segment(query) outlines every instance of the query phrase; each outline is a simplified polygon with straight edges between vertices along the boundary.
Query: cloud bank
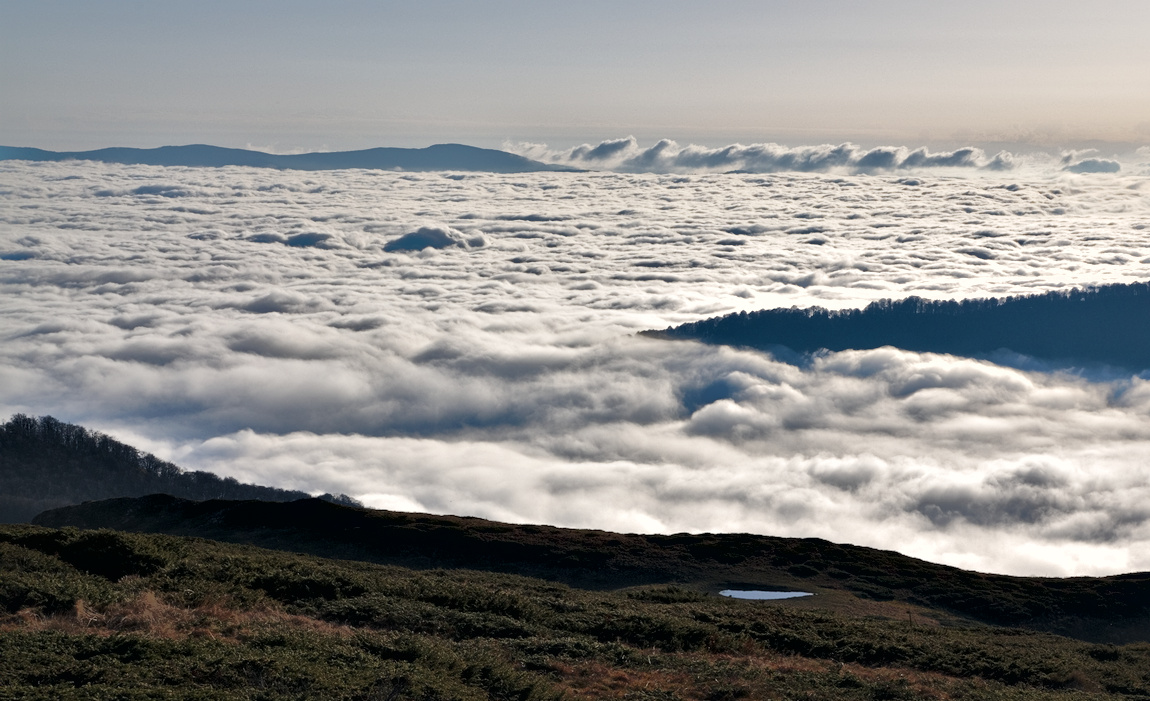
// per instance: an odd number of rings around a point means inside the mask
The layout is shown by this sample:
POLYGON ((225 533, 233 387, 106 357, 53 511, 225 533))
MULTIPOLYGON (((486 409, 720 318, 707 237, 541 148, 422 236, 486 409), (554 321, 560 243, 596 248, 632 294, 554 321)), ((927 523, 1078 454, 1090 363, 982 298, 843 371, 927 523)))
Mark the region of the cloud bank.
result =
POLYGON ((1097 152, 1093 150, 1085 151, 1072 151, 1064 153, 1061 160, 1062 170, 1073 173, 1118 173, 1121 169, 1121 165, 1117 160, 1101 158, 1091 155, 1097 152))
POLYGON ((968 358, 883 348, 827 354, 800 368, 765 353, 638 337, 635 333, 740 310, 788 306, 858 307, 876 299, 914 295, 936 299, 999 296, 1150 279, 1150 210, 1143 177, 997 172, 975 178, 891 175, 553 173, 521 175, 347 171, 326 173, 9 162, 0 166, 0 413, 50 414, 97 429, 184 466, 282 487, 352 495, 376 506, 633 531, 747 531, 860 543, 976 569, 1015 573, 1084 574, 1150 569, 1149 385, 1139 376, 1096 378, 1022 370, 968 358))
MULTIPOLYGON (((946 152, 932 152, 925 148, 881 147, 867 149, 851 144, 788 147, 773 143, 744 145, 738 144, 715 148, 692 145, 683 146, 672 140, 664 139, 644 149, 634 137, 603 141, 595 146, 587 144, 565 150, 553 150, 542 144, 505 144, 506 149, 539 161, 588 169, 635 173, 694 173, 739 171, 755 173, 796 172, 829 173, 862 173, 944 169, 1003 171, 1012 169, 1016 163, 1013 155, 1003 150, 991 157, 979 148, 968 147, 946 152)), ((1076 169, 1074 172, 1099 172, 1076 169)))

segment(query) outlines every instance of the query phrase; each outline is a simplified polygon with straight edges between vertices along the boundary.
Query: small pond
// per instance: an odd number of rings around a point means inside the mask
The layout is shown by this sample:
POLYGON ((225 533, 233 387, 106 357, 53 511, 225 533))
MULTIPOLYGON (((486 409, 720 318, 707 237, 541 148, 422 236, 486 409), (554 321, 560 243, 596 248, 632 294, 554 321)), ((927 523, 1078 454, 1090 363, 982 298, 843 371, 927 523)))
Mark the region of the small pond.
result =
POLYGON ((810 596, 813 594, 807 592, 789 591, 738 590, 728 589, 718 592, 723 596, 740 599, 759 600, 774 600, 796 598, 810 596))

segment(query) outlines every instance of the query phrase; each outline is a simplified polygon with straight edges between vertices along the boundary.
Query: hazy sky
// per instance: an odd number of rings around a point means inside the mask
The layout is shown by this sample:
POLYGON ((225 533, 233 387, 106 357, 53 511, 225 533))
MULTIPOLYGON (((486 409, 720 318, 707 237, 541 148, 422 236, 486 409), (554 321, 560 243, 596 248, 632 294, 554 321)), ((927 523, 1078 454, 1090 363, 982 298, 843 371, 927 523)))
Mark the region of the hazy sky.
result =
POLYGON ((642 139, 667 138, 711 144, 773 140, 793 144, 845 140, 907 144, 1030 140, 1051 143, 1093 139, 1150 142, 1150 55, 1144 39, 1150 27, 1150 4, 1141 0, 926 3, 918 0, 770 2, 601 1, 552 2, 426 0, 421 2, 165 2, 53 0, 0 2, 0 143, 60 149, 198 142, 282 149, 351 148, 458 141, 497 146, 505 140, 544 140, 556 146, 632 134, 642 139))

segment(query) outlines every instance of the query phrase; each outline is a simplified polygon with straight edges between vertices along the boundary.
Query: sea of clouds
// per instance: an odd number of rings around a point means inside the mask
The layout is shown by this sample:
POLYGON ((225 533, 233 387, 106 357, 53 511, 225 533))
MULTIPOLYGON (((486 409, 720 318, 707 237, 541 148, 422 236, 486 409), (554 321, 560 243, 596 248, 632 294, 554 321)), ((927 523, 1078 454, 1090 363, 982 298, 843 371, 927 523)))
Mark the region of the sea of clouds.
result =
MULTIPOLYGON (((883 349, 825 354, 804 365, 786 364, 765 353, 639 337, 635 333, 733 311, 796 305, 859 306, 884 297, 958 298, 1038 292, 1081 285, 1150 280, 1150 180, 1137 162, 1108 173, 1065 170, 1092 157, 1070 153, 1045 170, 997 166, 1010 158, 976 153, 878 170, 791 168, 789 172, 721 173, 711 164, 693 171, 488 174, 171 168, 90 163, 0 162, 0 414, 47 414, 95 428, 182 465, 263 484, 352 495, 373 506, 626 531, 742 531, 858 543, 988 572, 1058 575, 1150 570, 1150 382, 1140 377, 1029 371, 973 359, 883 349)), ((631 171, 636 145, 625 139, 609 167, 631 171)), ((905 164, 914 151, 890 149, 905 164)))
MULTIPOLYGON (((792 147, 774 143, 734 144, 721 147, 710 147, 691 144, 681 145, 669 138, 644 147, 632 136, 557 150, 544 144, 525 142, 506 142, 505 149, 535 160, 591 170, 631 173, 772 173, 791 172, 869 174, 935 170, 960 171, 1057 171, 1075 173, 1117 173, 1123 170, 1123 163, 1116 157, 1105 157, 1095 149, 1065 150, 1056 155, 1039 151, 1018 156, 1003 150, 990 154, 978 147, 964 147, 949 151, 932 151, 925 147, 882 146, 869 148, 850 143, 792 147)), ((1128 155, 1127 169, 1143 175, 1150 174, 1150 147, 1144 147, 1128 155)))

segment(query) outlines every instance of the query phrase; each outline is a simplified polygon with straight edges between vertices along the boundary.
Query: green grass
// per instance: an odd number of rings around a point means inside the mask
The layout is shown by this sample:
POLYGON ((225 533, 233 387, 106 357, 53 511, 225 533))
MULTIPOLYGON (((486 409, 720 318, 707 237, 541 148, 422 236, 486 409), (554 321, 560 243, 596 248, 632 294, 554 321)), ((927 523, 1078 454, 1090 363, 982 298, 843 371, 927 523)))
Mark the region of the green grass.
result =
POLYGON ((311 554, 425 569, 439 567, 511 573, 561 582, 580 588, 608 590, 673 583, 714 592, 728 587, 838 591, 851 598, 921 607, 963 620, 1052 632, 1095 642, 1122 643, 1150 639, 1150 573, 1060 579, 983 574, 926 562, 892 552, 813 539, 782 538, 747 534, 645 535, 496 523, 479 519, 350 508, 317 500, 276 503, 248 501, 187 501, 162 494, 134 499, 114 499, 58 509, 37 516, 36 524, 49 527, 115 528, 128 531, 193 536, 311 554))
POLYGON ((422 570, 322 558, 180 537, 3 525, 0 529, 0 699, 168 699, 540 699, 565 698, 708 699, 832 698, 836 699, 979 698, 1025 699, 1150 698, 1150 644, 1096 645, 1044 633, 979 625, 937 625, 927 609, 869 603, 838 591, 791 602, 736 601, 681 586, 652 586, 612 591, 586 591, 539 579, 467 570, 422 570))

